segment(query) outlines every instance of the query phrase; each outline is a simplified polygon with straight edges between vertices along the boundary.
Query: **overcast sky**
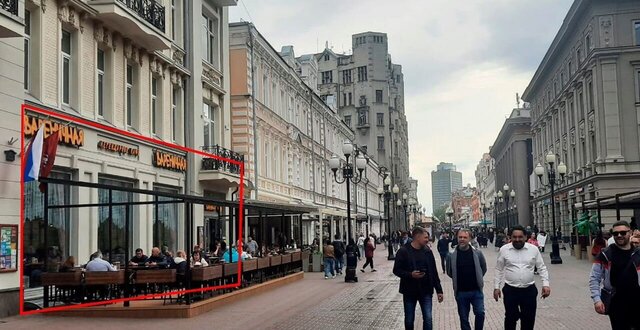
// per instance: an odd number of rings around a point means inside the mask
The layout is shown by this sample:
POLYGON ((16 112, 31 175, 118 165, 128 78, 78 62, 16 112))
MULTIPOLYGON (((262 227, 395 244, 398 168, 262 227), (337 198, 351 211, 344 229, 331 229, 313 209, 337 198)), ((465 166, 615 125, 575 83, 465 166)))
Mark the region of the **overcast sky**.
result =
POLYGON ((475 185, 475 169, 482 156, 493 143, 506 117, 516 105, 516 93, 522 94, 559 28, 573 0, 472 0, 462 1, 440 0, 369 0, 365 1, 323 0, 240 0, 237 7, 230 8, 230 21, 251 21, 277 50, 284 45, 293 45, 296 56, 323 51, 326 40, 336 53, 349 52, 352 34, 368 31, 387 32, 392 62, 402 65, 405 78, 405 109, 409 124, 410 176, 419 180, 418 198, 431 214, 431 186, 430 173, 440 161, 453 162, 463 174, 463 184, 475 185))

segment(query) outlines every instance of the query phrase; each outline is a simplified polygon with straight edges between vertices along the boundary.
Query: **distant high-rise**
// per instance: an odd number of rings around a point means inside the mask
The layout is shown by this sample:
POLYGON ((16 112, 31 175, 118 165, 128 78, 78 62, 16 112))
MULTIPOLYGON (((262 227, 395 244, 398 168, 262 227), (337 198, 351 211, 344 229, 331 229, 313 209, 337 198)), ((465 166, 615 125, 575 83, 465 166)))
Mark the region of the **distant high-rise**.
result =
POLYGON ((437 171, 431 171, 432 191, 432 204, 433 210, 435 210, 442 206, 450 203, 451 201, 452 192, 453 192, 462 188, 462 173, 457 171, 456 170, 456 166, 452 163, 446 163, 442 162, 437 165, 437 171))

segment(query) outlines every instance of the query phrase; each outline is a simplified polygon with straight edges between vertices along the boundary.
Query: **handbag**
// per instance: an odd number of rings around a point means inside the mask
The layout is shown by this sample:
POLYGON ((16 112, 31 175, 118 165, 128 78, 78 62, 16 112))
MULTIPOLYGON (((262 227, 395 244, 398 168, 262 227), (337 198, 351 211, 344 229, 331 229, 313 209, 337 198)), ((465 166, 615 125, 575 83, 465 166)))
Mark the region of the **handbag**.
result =
POLYGON ((612 298, 615 293, 615 290, 613 290, 609 291, 603 288, 601 290, 601 300, 603 303, 605 307, 605 315, 609 315, 611 302, 612 298))

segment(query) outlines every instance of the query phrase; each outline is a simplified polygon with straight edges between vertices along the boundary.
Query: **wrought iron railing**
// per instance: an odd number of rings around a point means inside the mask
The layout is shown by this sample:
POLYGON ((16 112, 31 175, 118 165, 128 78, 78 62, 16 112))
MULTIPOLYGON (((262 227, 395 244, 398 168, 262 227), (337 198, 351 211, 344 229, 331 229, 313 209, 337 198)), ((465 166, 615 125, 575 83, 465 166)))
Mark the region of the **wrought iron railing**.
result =
POLYGON ((18 15, 18 0, 0 0, 0 8, 1 8, 16 16, 18 15))
POLYGON ((228 172, 234 174, 240 174, 240 166, 225 160, 224 159, 229 159, 240 162, 244 163, 244 156, 238 153, 220 146, 216 145, 214 146, 206 146, 202 148, 204 151, 223 158, 223 159, 210 158, 206 157, 202 159, 202 170, 220 170, 228 172))
MULTIPOLYGON (((117 0, 122 3, 135 12, 142 18, 163 32, 165 32, 165 8, 154 0, 117 0)), ((6 0, 0 0, 1 2, 6 0)))

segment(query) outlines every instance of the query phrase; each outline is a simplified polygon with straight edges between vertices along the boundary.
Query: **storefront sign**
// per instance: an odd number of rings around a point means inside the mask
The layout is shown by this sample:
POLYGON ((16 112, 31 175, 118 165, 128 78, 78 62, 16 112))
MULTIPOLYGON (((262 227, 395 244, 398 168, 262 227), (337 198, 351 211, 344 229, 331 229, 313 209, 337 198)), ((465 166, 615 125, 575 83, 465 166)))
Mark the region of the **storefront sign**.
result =
POLYGON ((158 150, 153 150, 153 165, 156 167, 163 168, 175 171, 184 172, 187 170, 187 161, 185 157, 178 155, 168 153, 158 150))
POLYGON ((59 131, 59 137, 58 144, 61 144, 74 147, 82 147, 84 144, 84 131, 76 127, 65 125, 48 119, 40 118, 28 115, 24 115, 24 134, 26 138, 34 137, 39 127, 43 127, 44 131, 44 136, 45 138, 54 132, 59 131))
POLYGON ((102 150, 117 153, 121 155, 126 155, 135 157, 139 156, 139 149, 137 148, 129 147, 125 145, 118 144, 105 141, 98 141, 97 147, 102 150))
POLYGON ((204 210, 208 212, 220 212, 220 207, 215 205, 209 204, 205 204, 204 206, 204 210))

